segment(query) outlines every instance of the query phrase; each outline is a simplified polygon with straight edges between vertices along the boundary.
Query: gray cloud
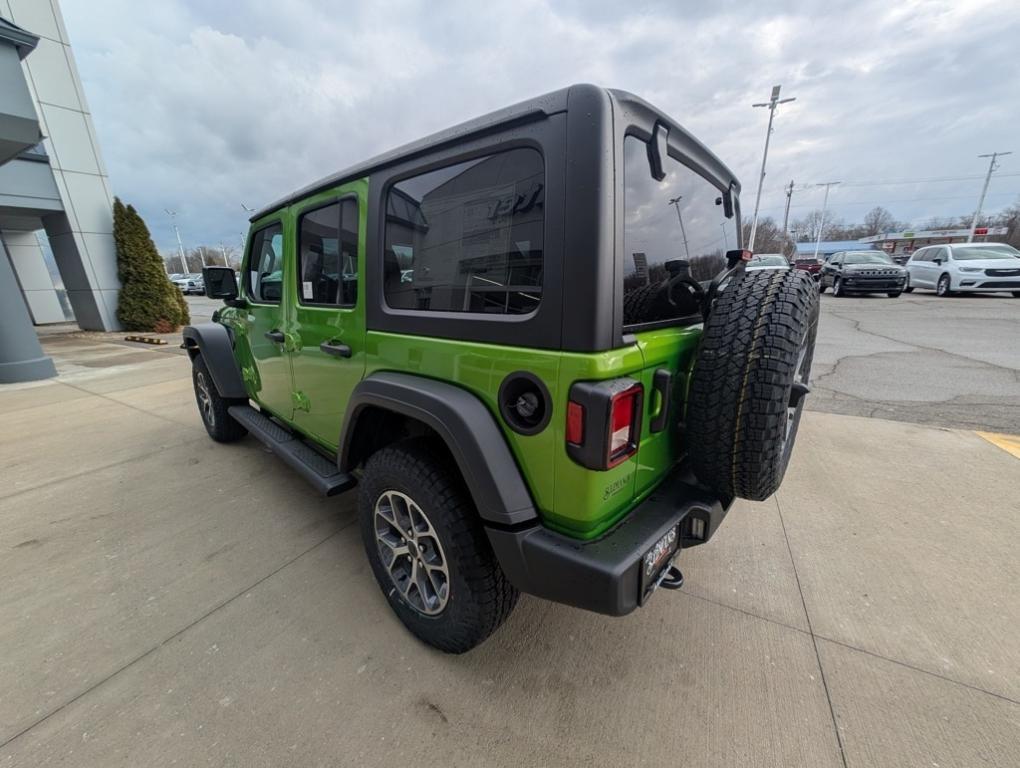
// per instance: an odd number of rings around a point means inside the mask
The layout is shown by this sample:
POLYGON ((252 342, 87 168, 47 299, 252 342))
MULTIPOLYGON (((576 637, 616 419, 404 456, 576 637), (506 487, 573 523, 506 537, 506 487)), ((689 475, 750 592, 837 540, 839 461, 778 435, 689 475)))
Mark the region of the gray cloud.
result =
MULTIPOLYGON (((707 143, 743 179, 745 213, 751 209, 767 114, 749 105, 766 98, 773 82, 798 99, 778 114, 763 202, 764 213, 781 216, 786 181, 880 180, 982 175, 978 152, 1015 149, 990 189, 989 209, 1007 205, 1020 193, 1020 172, 1020 60, 1014 48, 1020 36, 1020 6, 1014 2, 938 2, 639 3, 525 0, 515 3, 315 3, 308 0, 221 3, 64 0, 63 8, 115 193, 139 207, 163 248, 174 242, 163 208, 176 208, 186 244, 235 243, 247 223, 240 202, 256 207, 355 161, 473 116, 575 82, 594 82, 633 91, 662 108, 707 143)), ((928 216, 965 212, 973 207, 981 181, 938 184, 842 188, 830 198, 835 213, 849 220, 859 218, 871 204, 885 204, 897 217, 921 223, 928 216)), ((796 192, 793 216, 820 204, 821 192, 796 192)))

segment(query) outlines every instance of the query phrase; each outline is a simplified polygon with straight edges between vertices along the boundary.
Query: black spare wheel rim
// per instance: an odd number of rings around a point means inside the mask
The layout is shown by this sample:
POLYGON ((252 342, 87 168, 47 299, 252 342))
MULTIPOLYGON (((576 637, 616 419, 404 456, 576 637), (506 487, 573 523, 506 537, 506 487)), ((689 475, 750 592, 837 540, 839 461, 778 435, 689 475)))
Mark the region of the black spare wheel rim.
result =
POLYGON ((806 397, 818 323, 818 294, 810 277, 799 270, 747 272, 725 288, 716 301, 705 327, 694 367, 686 412, 687 442, 694 470, 699 480, 726 498, 765 499, 779 488, 790 459, 806 397))

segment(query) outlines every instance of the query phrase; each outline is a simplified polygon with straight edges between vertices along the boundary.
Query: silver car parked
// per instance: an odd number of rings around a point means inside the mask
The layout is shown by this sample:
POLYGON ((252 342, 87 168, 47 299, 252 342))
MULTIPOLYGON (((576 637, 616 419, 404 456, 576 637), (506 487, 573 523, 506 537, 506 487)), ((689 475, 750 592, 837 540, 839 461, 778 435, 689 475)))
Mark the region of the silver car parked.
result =
POLYGON ((906 265, 908 273, 907 293, 916 288, 932 289, 940 296, 945 297, 957 292, 1010 292, 1013 297, 1020 298, 1020 251, 1006 244, 998 243, 960 243, 922 247, 914 252, 906 265))

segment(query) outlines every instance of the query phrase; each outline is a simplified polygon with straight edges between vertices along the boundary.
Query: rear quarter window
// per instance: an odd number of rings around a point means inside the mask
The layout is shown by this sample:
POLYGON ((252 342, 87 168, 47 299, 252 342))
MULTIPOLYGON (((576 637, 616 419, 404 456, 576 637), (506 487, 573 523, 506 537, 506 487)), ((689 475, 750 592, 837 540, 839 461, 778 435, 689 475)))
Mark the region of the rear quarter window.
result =
POLYGON ((391 187, 386 196, 386 217, 383 262, 383 289, 387 306, 407 310, 522 315, 536 310, 542 297, 544 254, 544 167, 542 155, 536 149, 520 148, 462 162, 402 180, 391 187))

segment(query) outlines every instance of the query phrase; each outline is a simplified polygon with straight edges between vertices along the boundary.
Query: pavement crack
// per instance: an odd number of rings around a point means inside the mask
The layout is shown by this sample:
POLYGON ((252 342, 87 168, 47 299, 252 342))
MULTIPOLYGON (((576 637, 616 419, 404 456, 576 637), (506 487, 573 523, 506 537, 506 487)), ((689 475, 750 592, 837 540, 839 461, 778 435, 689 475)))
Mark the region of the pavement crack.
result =
POLYGON ((249 592, 316 549, 358 521, 355 517, 300 553, 281 564, 273 570, 219 603, 200 616, 78 693, 8 738, 0 744, 0 749, 8 746, 52 717, 151 655, 249 592))
POLYGON ((817 635, 815 635, 799 575, 796 563, 787 531, 778 492, 774 497, 789 555, 798 591, 800 596, 809 633, 811 637, 821 680, 826 697, 843 767, 848 768, 846 753, 836 716, 829 686, 819 652, 817 635))

